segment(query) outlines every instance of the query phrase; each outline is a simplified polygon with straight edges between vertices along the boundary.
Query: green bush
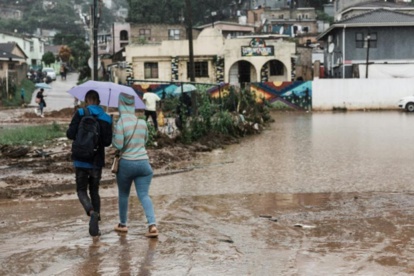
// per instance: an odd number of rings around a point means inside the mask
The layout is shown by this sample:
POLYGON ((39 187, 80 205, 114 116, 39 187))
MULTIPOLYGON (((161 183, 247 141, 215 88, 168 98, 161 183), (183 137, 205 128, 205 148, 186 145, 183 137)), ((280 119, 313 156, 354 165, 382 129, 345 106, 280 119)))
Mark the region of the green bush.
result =
POLYGON ((25 103, 27 104, 31 102, 32 95, 35 89, 33 82, 27 79, 24 79, 19 86, 13 85, 14 84, 9 84, 9 94, 4 88, 1 94, 2 102, 4 106, 19 106, 23 103, 21 103, 20 92, 22 87, 25 91, 25 103))

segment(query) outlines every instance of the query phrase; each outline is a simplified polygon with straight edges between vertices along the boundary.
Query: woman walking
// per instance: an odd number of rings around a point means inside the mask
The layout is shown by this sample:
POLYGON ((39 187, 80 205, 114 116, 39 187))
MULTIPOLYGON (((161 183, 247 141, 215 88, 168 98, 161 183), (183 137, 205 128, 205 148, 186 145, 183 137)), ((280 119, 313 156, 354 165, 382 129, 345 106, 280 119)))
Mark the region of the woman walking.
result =
POLYGON ((135 112, 135 104, 134 97, 125 93, 121 93, 119 97, 119 118, 115 126, 112 142, 113 146, 120 151, 120 157, 119 168, 116 177, 118 188, 118 197, 119 217, 120 221, 115 227, 115 231, 124 232, 128 231, 127 225, 128 203, 132 182, 134 182, 137 195, 144 210, 148 225, 148 230, 145 236, 150 237, 157 237, 158 233, 152 201, 149 195, 149 189, 153 175, 153 171, 150 165, 145 145, 148 135, 147 125, 145 121, 136 117, 135 112))
POLYGON ((35 108, 35 113, 43 118, 44 117, 43 110, 45 106, 46 108, 46 103, 44 99, 45 95, 43 95, 44 90, 42 87, 39 92, 38 92, 36 96, 36 100, 35 100, 39 107, 37 108, 35 108))

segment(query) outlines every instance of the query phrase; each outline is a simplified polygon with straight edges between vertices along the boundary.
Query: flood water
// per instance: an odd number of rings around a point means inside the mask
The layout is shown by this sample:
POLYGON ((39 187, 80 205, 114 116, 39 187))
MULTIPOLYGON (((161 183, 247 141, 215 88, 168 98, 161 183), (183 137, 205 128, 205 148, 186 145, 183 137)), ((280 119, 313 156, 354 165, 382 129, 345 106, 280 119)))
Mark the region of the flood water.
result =
POLYGON ((192 171, 184 173, 154 178, 151 191, 161 236, 157 239, 146 240, 143 213, 135 195, 131 193, 128 235, 117 234, 112 230, 117 221, 117 193, 115 188, 102 189, 102 237, 94 239, 88 236, 87 220, 74 194, 47 200, 28 200, 2 201, 0 207, 0 275, 410 275, 414 274, 414 244, 413 240, 414 196, 413 166, 414 162, 414 114, 394 112, 313 113, 274 113, 271 128, 260 135, 249 137, 239 144, 204 154, 191 165, 192 171))

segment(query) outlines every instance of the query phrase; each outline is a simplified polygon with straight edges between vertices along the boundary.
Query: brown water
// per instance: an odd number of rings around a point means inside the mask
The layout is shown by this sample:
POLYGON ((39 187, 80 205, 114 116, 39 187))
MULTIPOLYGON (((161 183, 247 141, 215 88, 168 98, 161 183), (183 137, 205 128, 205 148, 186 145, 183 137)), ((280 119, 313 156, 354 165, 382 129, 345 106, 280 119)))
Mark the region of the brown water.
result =
POLYGON ((159 239, 149 240, 144 237, 145 228, 142 211, 135 195, 131 196, 128 234, 120 235, 111 230, 117 222, 117 208, 116 189, 102 189, 103 206, 100 238, 91 239, 87 232, 87 219, 74 195, 47 200, 4 201, 0 203, 0 275, 410 275, 414 274, 414 248, 413 235, 414 201, 412 173, 414 138, 413 127, 414 115, 396 112, 365 113, 274 113, 275 122, 270 130, 225 149, 206 154, 192 165, 195 169, 190 172, 155 178, 151 190, 161 235, 159 239))

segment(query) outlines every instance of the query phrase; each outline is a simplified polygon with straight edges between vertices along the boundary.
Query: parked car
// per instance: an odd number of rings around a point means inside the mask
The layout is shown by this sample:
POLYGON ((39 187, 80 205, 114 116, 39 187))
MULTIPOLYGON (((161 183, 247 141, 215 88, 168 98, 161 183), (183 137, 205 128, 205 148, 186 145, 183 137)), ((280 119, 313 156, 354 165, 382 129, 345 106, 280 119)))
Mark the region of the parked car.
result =
POLYGON ((49 77, 53 80, 56 80, 56 73, 54 69, 52 68, 47 67, 43 68, 42 72, 47 74, 45 75, 49 77))
POLYGON ((398 107, 399 107, 409 112, 414 112, 414 96, 406 96, 408 97, 401 98, 398 103, 398 107))

